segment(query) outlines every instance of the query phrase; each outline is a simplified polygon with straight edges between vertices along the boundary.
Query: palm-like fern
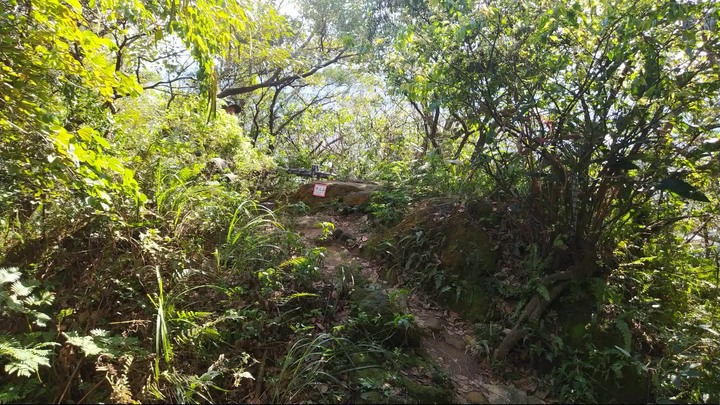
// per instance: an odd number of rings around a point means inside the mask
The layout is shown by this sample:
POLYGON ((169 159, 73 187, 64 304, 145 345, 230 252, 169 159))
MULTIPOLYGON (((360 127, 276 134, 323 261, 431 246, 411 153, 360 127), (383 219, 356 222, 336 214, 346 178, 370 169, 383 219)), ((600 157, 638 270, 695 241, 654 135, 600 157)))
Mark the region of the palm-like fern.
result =
MULTIPOLYGON (((22 274, 18 268, 12 267, 8 268, 0 268, 0 316, 9 317, 16 317, 20 316, 28 321, 28 326, 31 330, 33 324, 43 328, 51 318, 46 314, 36 308, 52 303, 54 295, 46 291, 42 291, 37 294, 32 293, 37 288, 37 283, 21 281, 22 274)), ((0 355, 5 361, 4 371, 9 374, 24 377, 30 377, 37 374, 40 366, 50 366, 50 358, 57 343, 45 341, 45 337, 41 334, 32 332, 22 335, 23 339, 8 335, 0 335, 0 355)))
POLYGON ((26 282, 21 280, 22 275, 18 268, 11 267, 9 268, 0 268, 0 308, 2 308, 0 314, 5 316, 19 314, 23 314, 34 324, 40 327, 44 327, 51 318, 46 314, 37 310, 38 307, 51 304, 54 298, 54 294, 46 291, 42 291, 38 294, 33 294, 33 292, 38 285, 36 282, 26 282))
POLYGON ((29 345, 22 345, 19 341, 12 337, 3 334, 0 338, 0 357, 5 357, 11 359, 4 365, 4 370, 9 374, 14 374, 21 377, 30 377, 34 374, 37 375, 40 366, 50 366, 50 358, 53 352, 53 348, 60 345, 55 342, 42 342, 29 345))

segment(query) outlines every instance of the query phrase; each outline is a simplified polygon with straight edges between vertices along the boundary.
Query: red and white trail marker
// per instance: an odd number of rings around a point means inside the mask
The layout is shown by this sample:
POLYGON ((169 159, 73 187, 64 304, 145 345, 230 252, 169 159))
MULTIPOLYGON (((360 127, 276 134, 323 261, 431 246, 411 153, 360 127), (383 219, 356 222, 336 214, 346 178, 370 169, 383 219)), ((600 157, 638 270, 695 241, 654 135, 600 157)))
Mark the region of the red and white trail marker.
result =
POLYGON ((325 197, 326 195, 327 188, 327 184, 322 183, 318 183, 314 185, 313 192, 313 196, 320 197, 325 197))

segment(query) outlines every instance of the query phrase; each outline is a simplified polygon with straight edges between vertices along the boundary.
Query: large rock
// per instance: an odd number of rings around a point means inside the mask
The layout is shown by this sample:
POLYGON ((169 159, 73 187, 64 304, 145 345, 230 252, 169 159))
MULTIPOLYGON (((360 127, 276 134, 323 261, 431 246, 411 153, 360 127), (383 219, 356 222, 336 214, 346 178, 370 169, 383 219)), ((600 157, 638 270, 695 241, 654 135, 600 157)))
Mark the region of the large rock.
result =
POLYGON ((354 207, 362 207, 368 204, 372 194, 379 186, 373 183, 346 182, 340 181, 318 181, 301 185, 297 191, 290 197, 290 202, 302 202, 309 206, 312 211, 316 211, 324 206, 336 203, 354 207), (325 197, 318 197, 313 195, 313 192, 315 184, 323 184, 327 185, 326 193, 325 197))
POLYGON ((511 385, 504 385, 500 384, 496 385, 490 384, 482 384, 483 386, 488 392, 487 398, 489 403, 498 404, 528 404, 528 397, 525 392, 511 385))
POLYGON ((400 378, 410 397, 418 401, 418 403, 433 404, 446 404, 453 403, 453 399, 454 395, 452 390, 444 387, 430 384, 421 384, 406 377, 400 376, 400 378))
MULTIPOLYGON (((368 241, 363 250, 364 254, 394 261, 395 268, 406 269, 409 273, 435 271, 433 268, 436 264, 444 274, 444 280, 448 282, 454 279, 461 290, 459 294, 454 287, 438 297, 442 304, 460 313, 467 319, 471 321, 497 317, 494 308, 495 295, 493 276, 500 253, 484 228, 493 222, 494 215, 491 205, 482 201, 466 203, 446 198, 438 198, 425 201, 418 206, 398 224, 368 241)), ((435 274, 420 274, 418 278, 436 280, 435 274)))
POLYGON ((412 321, 409 325, 393 324, 396 318, 401 312, 397 306, 393 304, 388 296, 383 290, 369 286, 366 287, 357 287, 349 297, 352 304, 353 317, 360 320, 358 327, 373 340, 391 347, 420 347, 420 331, 417 325, 412 321))
POLYGON ((494 280, 490 277, 474 277, 473 273, 459 274, 458 280, 461 284, 461 293, 458 295, 456 291, 452 289, 441 294, 437 297, 440 304, 462 315, 464 319, 474 322, 484 321, 488 320, 493 321, 499 320, 500 315, 495 306, 495 300, 497 293, 494 280))
POLYGON ((452 403, 454 394, 452 381, 444 375, 436 365, 413 350, 404 350, 400 356, 393 355, 394 361, 388 361, 389 352, 374 351, 366 353, 356 353, 350 356, 354 369, 349 375, 351 384, 359 386, 359 397, 350 403, 373 404, 411 404, 452 403))
POLYGON ((440 252, 440 259, 444 269, 452 273, 469 277, 468 281, 477 281, 483 277, 493 274, 496 270, 495 265, 498 259, 497 253, 493 250, 494 244, 478 222, 474 218, 463 211, 454 213, 440 223, 436 231, 445 237, 445 242, 440 252))
POLYGON ((483 394, 477 391, 473 391, 466 394, 465 393, 465 398, 468 402, 470 404, 486 404, 489 402, 488 401, 487 397, 483 394))

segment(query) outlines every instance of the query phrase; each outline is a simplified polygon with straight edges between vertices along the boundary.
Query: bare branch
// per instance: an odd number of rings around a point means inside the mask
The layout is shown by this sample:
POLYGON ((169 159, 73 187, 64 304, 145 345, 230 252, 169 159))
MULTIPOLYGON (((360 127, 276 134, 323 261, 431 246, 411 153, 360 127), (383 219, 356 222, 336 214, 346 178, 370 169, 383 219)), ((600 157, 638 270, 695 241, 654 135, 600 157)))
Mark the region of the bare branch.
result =
POLYGON ((355 54, 345 54, 344 50, 333 58, 312 68, 306 72, 285 77, 280 79, 274 77, 263 82, 254 85, 237 87, 224 90, 217 95, 218 98, 224 98, 230 96, 249 93, 261 88, 272 87, 276 87, 289 84, 297 80, 308 77, 316 73, 321 69, 331 65, 343 59, 355 56, 355 54))
POLYGON ((145 86, 143 86, 143 89, 146 90, 150 89, 154 89, 160 86, 165 86, 170 85, 175 82, 183 80, 194 80, 194 78, 190 76, 179 76, 177 77, 169 80, 163 81, 159 81, 151 85, 145 86))

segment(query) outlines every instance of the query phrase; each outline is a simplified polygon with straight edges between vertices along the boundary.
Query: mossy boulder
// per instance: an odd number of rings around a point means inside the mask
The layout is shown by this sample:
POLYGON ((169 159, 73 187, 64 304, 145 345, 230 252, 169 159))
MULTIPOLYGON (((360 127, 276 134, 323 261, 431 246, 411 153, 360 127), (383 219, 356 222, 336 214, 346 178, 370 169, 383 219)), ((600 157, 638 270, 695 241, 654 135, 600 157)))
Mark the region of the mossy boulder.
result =
POLYGON ((482 384, 483 388, 488 392, 487 398, 489 403, 498 404, 528 404, 528 398, 526 393, 512 385, 492 384, 482 384))
MULTIPOLYGON (((460 295, 454 290, 450 290, 438 295, 438 302, 444 306, 452 310, 461 314, 467 321, 496 321, 500 319, 500 314, 497 310, 495 304, 496 296, 495 283, 493 279, 489 277, 482 277, 470 281, 461 278, 460 295)), ((474 277, 467 277, 471 279, 474 277)))
MULTIPOLYGON (((442 303, 460 313, 469 320, 481 320, 498 316, 493 312, 495 295, 493 276, 500 253, 485 229, 496 223, 498 216, 494 213, 492 204, 482 201, 463 202, 448 198, 436 198, 422 202, 398 224, 371 238, 362 249, 366 256, 379 258, 392 263, 394 269, 405 269, 414 278, 435 279, 434 275, 422 274, 431 271, 441 271, 445 286, 432 286, 439 291, 452 282, 456 288, 448 289, 438 297, 442 303)), ((390 278, 395 278, 396 274, 385 274, 390 278)))
POLYGON ((348 194, 343 197, 342 202, 345 205, 352 207, 364 207, 369 203, 372 196, 375 191, 375 188, 370 188, 372 189, 361 191, 353 192, 348 194))
POLYGON ((342 261, 344 262, 335 267, 335 271, 334 280, 336 288, 340 293, 349 293, 354 288, 364 288, 370 286, 370 281, 363 275, 361 264, 354 260, 342 261))
POLYGON ((334 204, 341 204, 354 207, 363 207, 367 205, 373 193, 379 186, 374 183, 346 182, 339 181, 318 181, 301 185, 295 193, 289 197, 289 201, 293 203, 302 202, 308 206, 311 212, 316 212, 324 207, 334 204), (313 192, 315 184, 323 184, 327 186, 326 190, 325 197, 314 196, 313 192))
POLYGON ((407 395, 418 402, 416 403, 433 404, 444 404, 453 403, 454 395, 453 390, 440 386, 428 384, 421 384, 415 381, 405 377, 401 377, 402 384, 407 391, 407 395))
POLYGON ((373 257, 382 256, 387 248, 393 247, 389 243, 395 242, 413 230, 424 224, 432 217, 437 217, 451 213, 456 202, 454 199, 446 198, 432 198, 419 203, 405 216, 401 222, 383 231, 378 233, 368 240, 366 244, 363 246, 362 253, 368 256, 373 257))
POLYGON ((451 379, 439 374, 439 368, 433 363, 422 355, 423 351, 404 349, 400 357, 390 352, 357 353, 350 356, 355 370, 350 374, 351 382, 358 385, 360 390, 359 396, 355 402, 369 404, 401 403, 406 404, 437 403, 452 403, 454 395, 451 379), (431 382, 426 378, 431 375, 431 382))
POLYGON ((438 223, 429 223, 431 233, 442 235, 444 239, 439 258, 445 271, 459 275, 469 283, 477 282, 483 277, 494 274, 498 256, 493 243, 481 225, 464 212, 456 212, 438 223), (434 224, 436 228, 432 229, 434 224))
POLYGON ((394 304, 383 290, 370 286, 358 287, 350 294, 350 300, 352 307, 352 317, 357 320, 359 329, 375 341, 391 347, 420 347, 420 330, 414 321, 396 322, 401 313, 400 309, 394 304))

